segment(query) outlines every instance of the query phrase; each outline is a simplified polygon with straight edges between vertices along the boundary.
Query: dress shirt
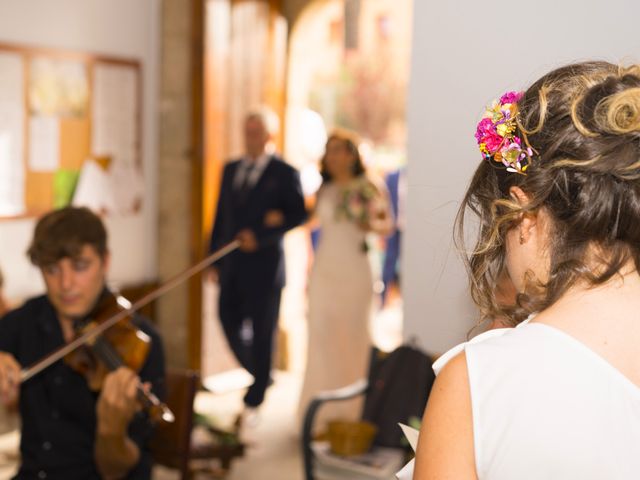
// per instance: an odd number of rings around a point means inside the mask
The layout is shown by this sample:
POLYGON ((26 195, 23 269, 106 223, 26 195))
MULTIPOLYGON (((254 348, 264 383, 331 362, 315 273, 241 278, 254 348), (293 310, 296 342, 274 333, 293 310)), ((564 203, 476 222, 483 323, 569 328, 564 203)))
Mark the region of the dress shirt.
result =
POLYGON ((256 184, 271 159, 271 155, 263 154, 256 160, 252 160, 246 157, 243 157, 234 177, 234 189, 239 189, 246 185, 246 188, 253 188, 256 184))

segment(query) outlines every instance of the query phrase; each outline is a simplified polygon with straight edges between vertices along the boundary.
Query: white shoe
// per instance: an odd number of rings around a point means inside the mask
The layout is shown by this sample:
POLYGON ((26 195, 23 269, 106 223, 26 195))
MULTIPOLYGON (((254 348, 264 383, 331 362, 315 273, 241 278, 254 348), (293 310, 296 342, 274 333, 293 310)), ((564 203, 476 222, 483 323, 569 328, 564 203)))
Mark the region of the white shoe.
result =
POLYGON ((259 424, 261 419, 258 408, 245 406, 244 410, 241 414, 241 424, 249 428, 254 428, 259 424))
POLYGON ((235 423, 236 427, 236 432, 241 442, 247 445, 251 445, 256 443, 256 433, 255 429, 260 421, 260 416, 257 408, 249 407, 245 407, 242 412, 239 414, 235 423))

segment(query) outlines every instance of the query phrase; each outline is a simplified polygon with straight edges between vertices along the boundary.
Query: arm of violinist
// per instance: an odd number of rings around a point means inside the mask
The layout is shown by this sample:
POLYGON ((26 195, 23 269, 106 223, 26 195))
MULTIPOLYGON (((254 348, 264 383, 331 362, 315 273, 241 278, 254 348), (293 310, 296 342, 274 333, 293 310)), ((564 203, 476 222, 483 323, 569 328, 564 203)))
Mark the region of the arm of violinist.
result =
POLYGON ((140 408, 137 399, 137 391, 140 381, 136 374, 129 368, 121 367, 105 377, 102 390, 96 406, 97 421, 94 454, 98 469, 105 479, 117 479, 125 477, 128 473, 138 462, 140 458, 140 451, 138 446, 128 435, 128 427, 136 412, 140 408))
POLYGON ((0 352, 0 403, 11 410, 16 407, 19 399, 20 381, 21 367, 12 354, 5 352, 0 352))

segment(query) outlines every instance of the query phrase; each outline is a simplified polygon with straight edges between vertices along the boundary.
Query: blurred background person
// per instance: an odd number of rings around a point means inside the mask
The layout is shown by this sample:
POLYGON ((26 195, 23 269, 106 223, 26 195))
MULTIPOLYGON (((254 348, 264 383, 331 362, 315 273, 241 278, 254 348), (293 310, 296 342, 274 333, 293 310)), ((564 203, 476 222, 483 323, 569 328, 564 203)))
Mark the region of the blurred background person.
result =
MULTIPOLYGON (((315 219, 322 229, 309 281, 308 312, 308 351, 306 372, 298 412, 302 416, 311 398, 319 392, 345 386, 365 376, 372 342, 368 331, 374 297, 373 280, 366 239, 368 233, 387 234, 392 226, 392 216, 385 186, 374 183, 367 175, 358 149, 359 141, 354 133, 344 130, 336 130, 329 136, 321 163, 323 182, 318 194, 315 210, 315 219)), ((324 407, 319 413, 319 426, 327 419, 340 417, 354 420, 359 413, 358 401, 324 407)))
POLYGON ((404 168, 400 168, 391 172, 386 176, 385 181, 389 194, 390 201, 395 221, 392 232, 388 235, 386 239, 382 271, 383 290, 381 296, 381 306, 384 307, 393 290, 396 296, 399 295, 401 242, 402 240, 402 231, 404 227, 404 204, 406 200, 406 172, 404 168))
POLYGON ((255 409, 262 404, 270 381, 274 334, 278 322, 281 294, 285 281, 283 242, 284 233, 305 221, 306 213, 298 172, 274 152, 272 140, 278 128, 278 118, 270 109, 262 108, 248 113, 244 125, 245 154, 241 158, 228 162, 224 169, 216 216, 210 243, 210 253, 235 239, 241 240, 240 250, 232 253, 217 263, 211 270, 220 283, 219 315, 229 346, 240 363, 255 378, 244 398, 244 409, 239 418, 241 422, 250 418, 252 424, 257 418, 255 409))

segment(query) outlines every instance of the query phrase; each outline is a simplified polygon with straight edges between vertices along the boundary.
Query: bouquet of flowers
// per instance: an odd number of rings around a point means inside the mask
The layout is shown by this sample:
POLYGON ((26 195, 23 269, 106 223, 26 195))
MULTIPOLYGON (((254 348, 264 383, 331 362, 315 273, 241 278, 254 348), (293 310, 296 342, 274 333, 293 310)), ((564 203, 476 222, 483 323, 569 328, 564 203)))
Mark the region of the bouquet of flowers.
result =
POLYGON ((378 190, 374 184, 368 179, 363 179, 353 183, 353 184, 343 190, 336 209, 336 219, 345 219, 363 225, 369 225, 371 220, 376 214, 376 209, 375 200, 379 194, 378 190))

